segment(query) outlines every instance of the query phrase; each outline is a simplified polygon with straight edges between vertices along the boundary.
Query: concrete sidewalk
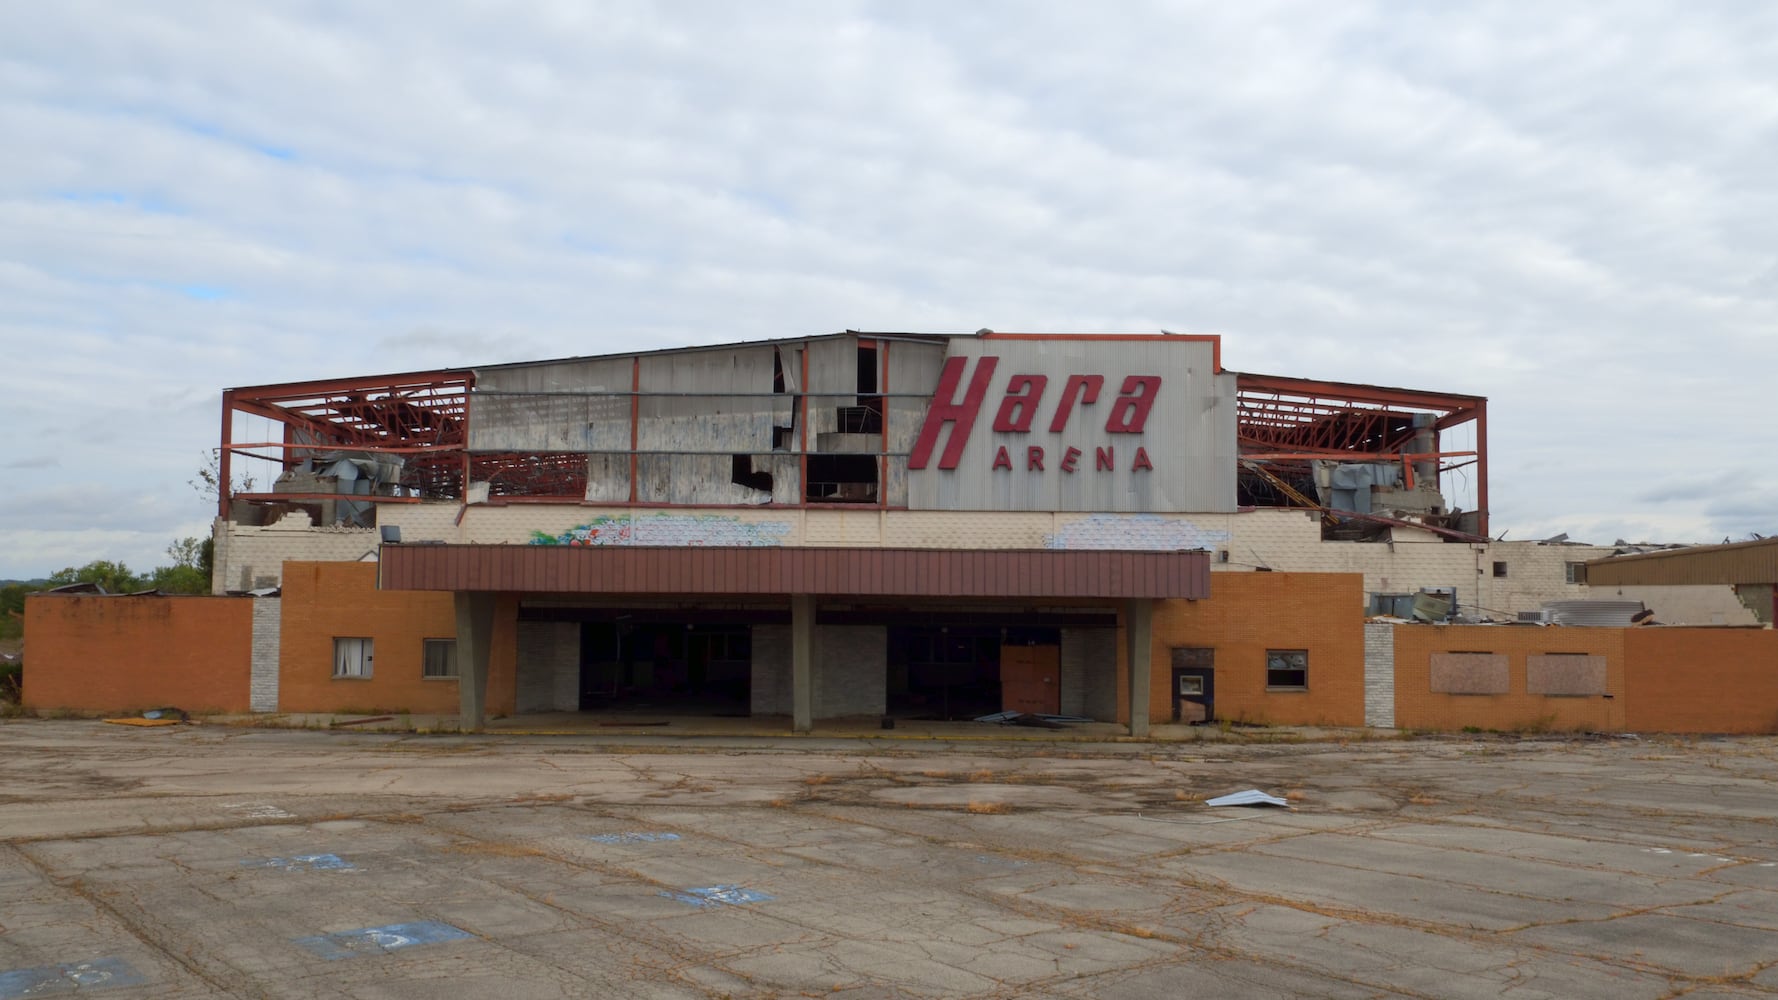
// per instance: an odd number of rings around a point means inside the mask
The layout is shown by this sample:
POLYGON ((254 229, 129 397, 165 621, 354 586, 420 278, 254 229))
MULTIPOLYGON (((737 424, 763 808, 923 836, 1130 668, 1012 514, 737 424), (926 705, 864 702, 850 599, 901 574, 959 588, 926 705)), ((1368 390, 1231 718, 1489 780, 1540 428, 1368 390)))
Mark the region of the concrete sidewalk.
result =
MULTIPOLYGON (((1400 739, 1408 735, 1391 730, 1308 727, 1153 725, 1149 737, 1131 738, 1125 725, 1113 723, 1068 723, 1057 729, 968 721, 896 720, 893 728, 885 729, 877 717, 819 721, 809 734, 793 733, 789 716, 724 717, 669 714, 562 712, 516 715, 490 719, 482 732, 489 735, 566 736, 643 736, 709 738, 834 739, 1055 742, 1299 742, 1334 739, 1355 740, 1400 739)), ((209 716, 199 722, 237 727, 426 734, 459 734, 458 716, 399 714, 387 717, 314 713, 209 716)))

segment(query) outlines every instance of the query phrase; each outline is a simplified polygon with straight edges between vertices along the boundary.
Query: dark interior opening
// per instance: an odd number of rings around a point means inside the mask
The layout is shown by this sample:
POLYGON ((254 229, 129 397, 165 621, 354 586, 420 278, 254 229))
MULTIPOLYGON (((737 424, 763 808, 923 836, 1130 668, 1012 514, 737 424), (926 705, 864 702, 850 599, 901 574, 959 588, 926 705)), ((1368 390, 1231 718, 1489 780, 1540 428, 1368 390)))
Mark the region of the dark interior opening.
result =
POLYGON ((622 617, 612 622, 587 622, 582 625, 580 709, 606 711, 634 711, 688 715, 745 716, 750 712, 752 656, 751 625, 718 623, 636 622, 622 617))
POLYGON ((857 392, 861 394, 875 394, 878 390, 878 353, 875 346, 860 344, 857 354, 857 392))
POLYGON ((887 706, 890 714, 909 719, 958 720, 972 719, 1004 710, 1001 676, 1001 659, 1003 646, 1060 646, 1060 631, 1053 627, 945 626, 890 626, 887 631, 887 706))
POLYGON ((773 491, 773 475, 769 472, 756 471, 753 466, 753 456, 746 454, 734 454, 731 460, 731 483, 769 492, 773 491))
POLYGON ((807 482, 805 488, 805 499, 809 502, 836 503, 875 503, 878 496, 878 461, 876 455, 840 454, 811 454, 807 460, 807 482))

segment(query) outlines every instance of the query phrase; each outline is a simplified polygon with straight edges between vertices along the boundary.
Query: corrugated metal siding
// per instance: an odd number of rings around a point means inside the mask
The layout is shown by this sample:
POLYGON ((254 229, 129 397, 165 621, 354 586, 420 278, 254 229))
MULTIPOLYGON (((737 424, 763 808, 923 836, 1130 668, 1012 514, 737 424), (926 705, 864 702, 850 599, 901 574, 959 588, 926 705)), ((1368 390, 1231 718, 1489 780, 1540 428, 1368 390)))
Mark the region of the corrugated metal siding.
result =
MULTIPOLYGON (((906 456, 917 439, 929 404, 929 398, 891 395, 885 398, 887 431, 887 481, 883 489, 888 507, 902 507, 908 505, 908 473, 906 456)), ((887 393, 931 393, 937 384, 945 358, 945 347, 941 344, 925 344, 907 341, 895 341, 886 343, 888 355, 887 393)))
POLYGON ((543 363, 478 371, 476 389, 469 397, 469 446, 471 451, 619 451, 628 450, 632 359, 625 357, 543 363))
POLYGON ((1611 558, 1590 562, 1586 568, 1589 586, 1639 585, 1778 584, 1778 538, 1725 545, 1708 546, 1611 558))
POLYGON ((1209 555, 1205 552, 878 549, 720 547, 390 546, 381 549, 381 588, 393 590, 419 590, 688 595, 793 594, 915 597, 1175 598, 1202 599, 1210 595, 1209 555))

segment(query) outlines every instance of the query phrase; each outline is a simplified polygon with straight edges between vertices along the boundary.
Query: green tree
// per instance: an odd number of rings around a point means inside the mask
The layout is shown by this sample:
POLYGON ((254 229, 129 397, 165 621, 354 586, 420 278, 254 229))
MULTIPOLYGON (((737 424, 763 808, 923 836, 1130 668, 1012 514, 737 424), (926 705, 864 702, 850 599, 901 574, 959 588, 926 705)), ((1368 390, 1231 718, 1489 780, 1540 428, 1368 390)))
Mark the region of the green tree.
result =
POLYGON ((213 556, 213 541, 209 538, 186 537, 175 541, 168 546, 167 553, 173 564, 155 569, 146 581, 156 589, 169 594, 209 594, 213 556))
POLYGON ((55 587, 75 583, 95 583, 109 593, 127 593, 143 589, 145 581, 133 573, 123 563, 106 560, 96 560, 78 568, 65 568, 49 576, 48 586, 55 587))
POLYGON ((23 583, 13 582, 0 587, 0 640, 20 638, 23 632, 23 610, 25 598, 34 588, 23 583))
POLYGON ((197 595, 210 593, 210 577, 199 568, 188 566, 167 566, 158 568, 152 571, 146 582, 155 589, 168 594, 197 595))

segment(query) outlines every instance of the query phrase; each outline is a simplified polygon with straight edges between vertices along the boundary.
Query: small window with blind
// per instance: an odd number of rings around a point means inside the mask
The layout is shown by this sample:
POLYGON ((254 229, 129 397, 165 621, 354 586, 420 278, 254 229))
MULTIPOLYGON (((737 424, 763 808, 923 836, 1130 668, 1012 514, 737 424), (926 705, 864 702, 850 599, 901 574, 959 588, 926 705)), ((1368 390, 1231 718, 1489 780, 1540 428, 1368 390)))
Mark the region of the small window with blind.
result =
POLYGON ((334 642, 334 661, 333 678, 338 679, 370 679, 373 673, 374 648, 373 639, 361 637, 335 637, 334 642))
POLYGON ((455 679, 458 675, 455 639, 428 638, 423 641, 423 670, 422 675, 424 679, 455 679))

